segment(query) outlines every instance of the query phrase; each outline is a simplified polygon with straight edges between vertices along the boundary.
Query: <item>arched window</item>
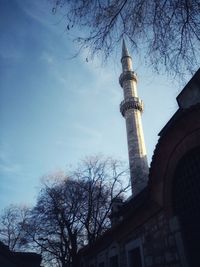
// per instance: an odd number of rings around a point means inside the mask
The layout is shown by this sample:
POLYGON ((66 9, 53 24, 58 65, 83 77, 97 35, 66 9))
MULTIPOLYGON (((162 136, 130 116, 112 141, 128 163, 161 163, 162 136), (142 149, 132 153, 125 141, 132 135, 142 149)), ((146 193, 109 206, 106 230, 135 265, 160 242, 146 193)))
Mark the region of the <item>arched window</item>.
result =
POLYGON ((189 266, 194 267, 200 267, 200 147, 196 147, 188 152, 182 157, 177 166, 175 172, 173 182, 173 206, 175 215, 179 218, 185 249, 186 249, 189 266))

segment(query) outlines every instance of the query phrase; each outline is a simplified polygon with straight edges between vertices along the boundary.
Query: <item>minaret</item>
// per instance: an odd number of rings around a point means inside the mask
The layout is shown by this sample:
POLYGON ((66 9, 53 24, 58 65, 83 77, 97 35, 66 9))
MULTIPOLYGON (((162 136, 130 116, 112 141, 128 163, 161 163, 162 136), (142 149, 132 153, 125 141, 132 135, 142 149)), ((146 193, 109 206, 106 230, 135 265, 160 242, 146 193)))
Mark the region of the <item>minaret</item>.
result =
POLYGON ((142 100, 138 97, 137 90, 137 78, 132 68, 132 59, 129 53, 124 40, 123 39, 122 52, 122 56, 121 60, 122 66, 122 74, 120 75, 119 82, 122 88, 124 93, 124 100, 121 102, 120 107, 121 114, 122 114, 126 121, 126 125, 128 146, 129 160, 132 192, 133 197, 140 192, 144 187, 147 184, 149 171, 147 159, 143 132, 141 118, 141 114, 143 110, 143 104, 142 100))

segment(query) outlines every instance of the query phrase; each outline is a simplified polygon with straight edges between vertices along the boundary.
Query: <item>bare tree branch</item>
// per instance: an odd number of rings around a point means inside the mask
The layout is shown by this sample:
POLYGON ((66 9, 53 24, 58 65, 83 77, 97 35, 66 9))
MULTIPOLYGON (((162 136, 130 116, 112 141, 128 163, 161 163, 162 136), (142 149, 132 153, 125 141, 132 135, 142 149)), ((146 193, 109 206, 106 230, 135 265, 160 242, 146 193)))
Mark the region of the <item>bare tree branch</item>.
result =
POLYGON ((89 48, 92 56, 100 53, 105 61, 112 53, 124 35, 129 40, 133 48, 141 48, 136 51, 145 56, 146 61, 152 65, 154 69, 159 72, 164 70, 170 74, 177 75, 187 72, 195 72, 199 65, 200 61, 199 57, 200 43, 200 0, 116 0, 106 1, 96 0, 92 1, 86 0, 68 1, 70 0, 58 0, 53 2, 53 13, 63 12, 64 14, 68 32, 72 32, 77 33, 77 37, 73 39, 79 43, 80 49, 89 48))

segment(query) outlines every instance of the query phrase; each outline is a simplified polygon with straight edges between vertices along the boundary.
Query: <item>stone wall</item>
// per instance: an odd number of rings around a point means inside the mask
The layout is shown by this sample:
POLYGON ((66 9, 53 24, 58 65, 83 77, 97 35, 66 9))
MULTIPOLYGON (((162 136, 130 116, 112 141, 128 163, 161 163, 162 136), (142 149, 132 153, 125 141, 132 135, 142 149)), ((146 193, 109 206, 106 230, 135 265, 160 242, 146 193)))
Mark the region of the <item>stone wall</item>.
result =
POLYGON ((145 267, 153 267, 151 266, 159 267, 163 266, 168 267, 177 267, 181 266, 175 237, 173 232, 171 231, 169 222, 166 218, 163 213, 162 213, 157 216, 153 218, 148 222, 144 225, 143 242, 143 248, 145 263, 145 267))
POLYGON ((104 267, 109 266, 109 251, 114 248, 117 252, 118 258, 118 266, 123 267, 129 267, 127 258, 128 249, 133 248, 139 247, 140 249, 142 261, 142 267, 187 267, 183 246, 182 240, 180 232, 180 228, 176 218, 168 220, 165 216, 163 212, 161 212, 155 216, 151 218, 138 228, 134 230, 130 230, 130 232, 125 235, 118 236, 116 241, 115 235, 113 235, 112 242, 106 247, 99 248, 92 256, 85 258, 85 262, 84 266, 92 266, 91 265, 98 267, 100 263, 98 259, 100 254, 104 261, 104 267))

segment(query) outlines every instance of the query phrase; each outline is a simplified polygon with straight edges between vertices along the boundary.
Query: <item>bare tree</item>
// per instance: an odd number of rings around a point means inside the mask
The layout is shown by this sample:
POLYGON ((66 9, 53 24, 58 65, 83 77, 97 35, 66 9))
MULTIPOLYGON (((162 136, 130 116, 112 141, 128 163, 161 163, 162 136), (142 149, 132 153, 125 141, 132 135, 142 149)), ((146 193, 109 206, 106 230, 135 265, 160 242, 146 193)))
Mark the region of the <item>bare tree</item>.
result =
POLYGON ((79 191, 79 185, 77 182, 70 179, 60 181, 56 181, 51 184, 45 184, 41 190, 38 199, 36 206, 32 209, 32 215, 26 227, 27 234, 30 241, 36 250, 37 250, 42 254, 44 262, 47 262, 53 266, 60 266, 64 267, 69 266, 73 261, 73 266, 77 266, 77 249, 78 251, 77 237, 81 229, 81 226, 77 218, 77 214, 81 195, 79 191))
POLYGON ((46 183, 40 192, 36 206, 32 209, 32 215, 26 228, 30 241, 35 247, 43 255, 43 259, 53 266, 60 266, 64 267, 73 265, 74 267, 78 265, 77 258, 77 253, 79 248, 86 244, 90 245, 102 234, 110 227, 110 222, 108 216, 111 210, 111 200, 122 195, 128 189, 129 185, 124 167, 120 162, 108 158, 96 157, 91 157, 81 162, 76 171, 71 172, 69 179, 69 176, 64 179, 58 179, 52 183, 46 183))
POLYGON ((29 214, 29 210, 27 207, 14 205, 10 205, 10 206, 3 210, 3 211, 0 218, 0 240, 4 242, 11 250, 23 250, 27 245, 26 235, 24 229, 25 226, 28 220, 29 214))
POLYGON ((129 40, 133 48, 138 48, 140 54, 142 50, 146 52, 146 60, 158 71, 164 68, 168 73, 176 75, 185 72, 194 72, 199 67, 200 35, 200 0, 103 0, 79 0, 75 1, 63 0, 51 0, 53 3, 53 14, 61 10, 67 26, 67 30, 75 33, 80 32, 75 40, 79 43, 81 48, 90 48, 92 55, 103 52, 105 60, 112 52, 124 36, 129 40))
POLYGON ((115 160, 111 158, 105 158, 98 156, 87 158, 83 161, 81 163, 76 171, 73 175, 78 181, 82 181, 79 183, 83 190, 83 199, 81 208, 80 221, 83 224, 85 233, 86 234, 85 241, 90 245, 110 227, 110 222, 109 215, 111 211, 112 201, 118 197, 124 198, 126 192, 130 189, 130 185, 127 173, 127 168, 125 168, 124 164, 118 160, 115 160))

